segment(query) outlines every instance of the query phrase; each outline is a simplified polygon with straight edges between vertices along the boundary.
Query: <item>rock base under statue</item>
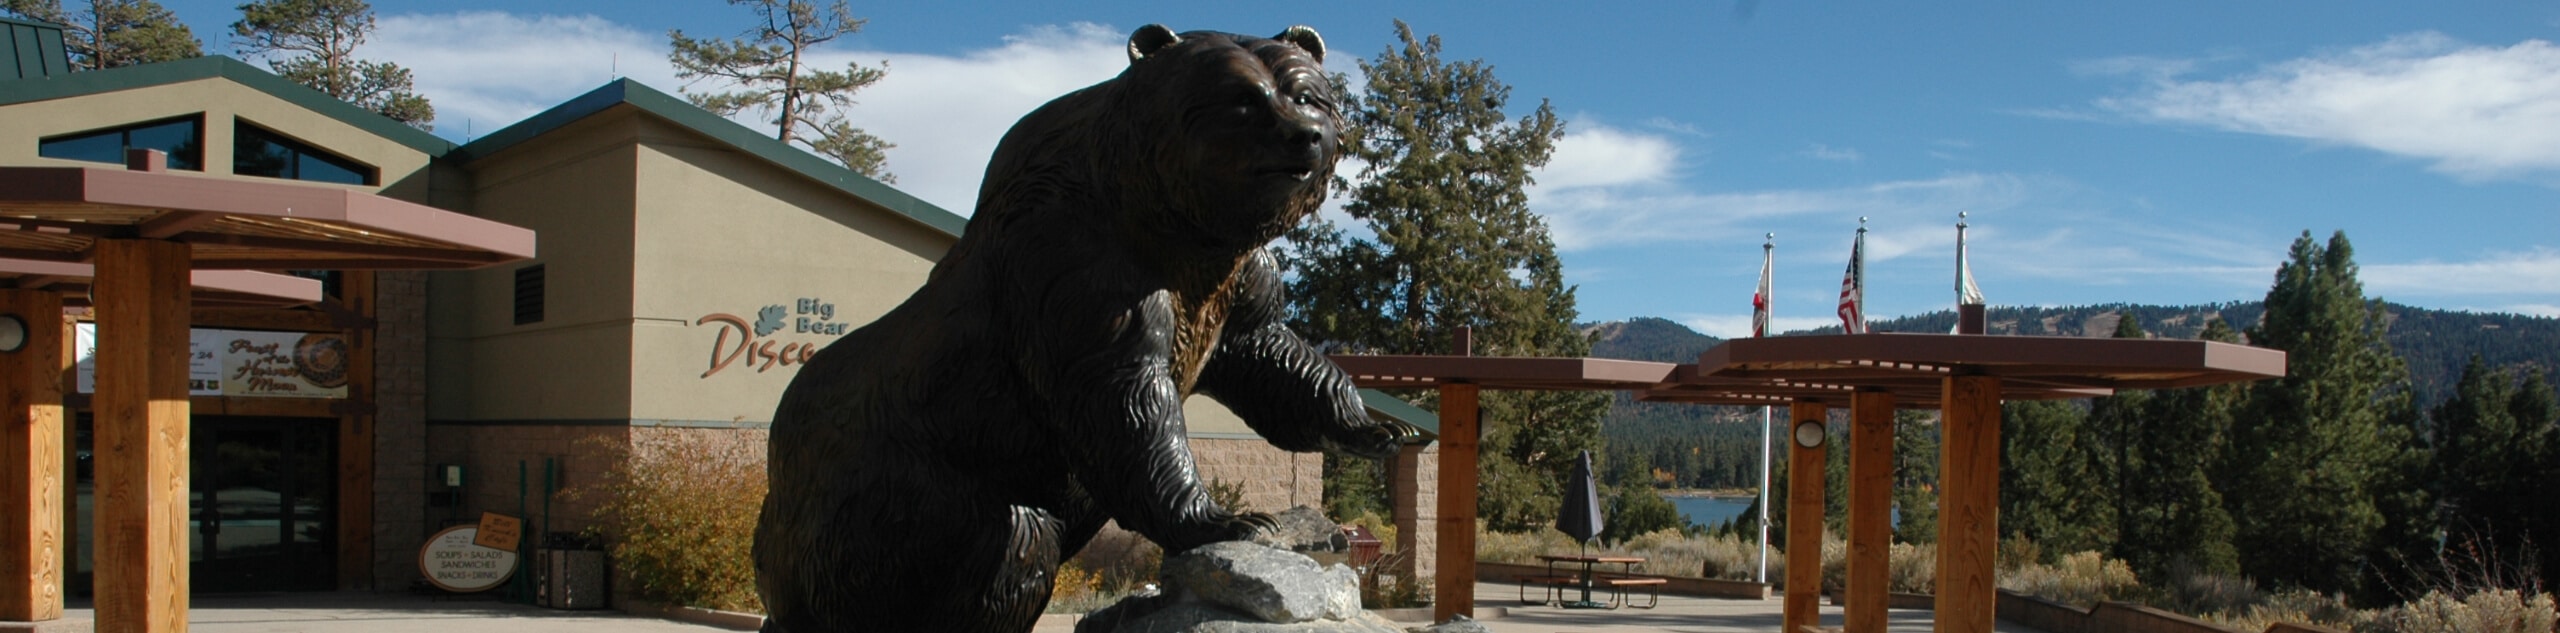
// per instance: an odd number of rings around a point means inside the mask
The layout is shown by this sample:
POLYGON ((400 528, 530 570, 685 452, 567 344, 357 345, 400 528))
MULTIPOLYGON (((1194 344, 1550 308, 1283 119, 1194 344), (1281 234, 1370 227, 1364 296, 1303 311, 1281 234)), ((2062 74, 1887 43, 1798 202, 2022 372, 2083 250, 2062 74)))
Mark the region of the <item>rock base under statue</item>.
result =
POLYGON ((1209 544, 1169 558, 1163 563, 1160 591, 1150 595, 1133 596, 1081 619, 1076 633, 1402 633, 1402 627, 1361 609, 1357 576, 1347 565, 1321 566, 1306 555, 1257 543, 1237 541, 1209 544))

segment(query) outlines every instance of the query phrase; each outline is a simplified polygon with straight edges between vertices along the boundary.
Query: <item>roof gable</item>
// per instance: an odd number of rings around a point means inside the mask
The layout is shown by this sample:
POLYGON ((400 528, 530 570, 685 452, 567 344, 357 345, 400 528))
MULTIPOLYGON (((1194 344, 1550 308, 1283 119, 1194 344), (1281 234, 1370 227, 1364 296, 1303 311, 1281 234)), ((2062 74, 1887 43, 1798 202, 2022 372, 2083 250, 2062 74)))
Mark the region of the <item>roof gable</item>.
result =
POLYGON ((42 78, 0 81, 0 105, 6 105, 69 98, 215 78, 226 79, 432 156, 442 156, 458 147, 447 140, 283 78, 236 59, 213 55, 188 59, 93 71, 78 72, 42 78))
POLYGON ((733 147, 745 153, 890 210, 950 236, 960 236, 967 219, 829 161, 700 108, 684 100, 628 79, 620 79, 459 147, 450 157, 464 163, 493 155, 619 105, 627 105, 733 147))

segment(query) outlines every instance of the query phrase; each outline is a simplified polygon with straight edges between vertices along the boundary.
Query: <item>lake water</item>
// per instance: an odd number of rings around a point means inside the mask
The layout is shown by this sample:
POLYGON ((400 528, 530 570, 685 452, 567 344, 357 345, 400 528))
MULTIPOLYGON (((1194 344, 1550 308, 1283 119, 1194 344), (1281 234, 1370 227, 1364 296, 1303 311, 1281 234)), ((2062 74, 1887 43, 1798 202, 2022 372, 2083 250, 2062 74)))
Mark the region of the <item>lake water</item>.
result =
POLYGON ((1694 525, 1711 528, 1718 524, 1731 520, 1751 505, 1754 499, 1750 497, 1670 497, 1676 508, 1694 525))

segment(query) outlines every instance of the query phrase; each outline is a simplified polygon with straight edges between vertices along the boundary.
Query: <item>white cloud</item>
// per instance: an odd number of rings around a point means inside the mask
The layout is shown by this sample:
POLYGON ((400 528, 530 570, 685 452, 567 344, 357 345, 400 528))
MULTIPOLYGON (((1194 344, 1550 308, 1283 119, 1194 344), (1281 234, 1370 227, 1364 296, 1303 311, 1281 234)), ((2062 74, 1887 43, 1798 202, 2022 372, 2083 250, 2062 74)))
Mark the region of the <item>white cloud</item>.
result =
POLYGON ((2178 78, 2193 68, 2178 63, 2130 58, 2082 63, 2089 70, 2149 75, 2149 85, 2134 95, 2097 101, 2099 109, 2144 120, 2300 139, 2319 144, 2353 146, 2429 161, 2433 169, 2468 179, 2515 177, 2560 172, 2560 46, 2538 39, 2503 47, 2469 45, 2431 31, 2393 37, 2381 43, 2275 63, 2253 73, 2220 79, 2185 80, 2178 78))
MULTIPOLYGON (((888 166, 902 190, 959 214, 970 214, 986 162, 1001 135, 1023 115, 1051 99, 1116 75, 1126 65, 1124 32, 1111 27, 1080 23, 1062 26, 1039 26, 957 55, 820 49, 810 57, 815 64, 838 68, 855 61, 872 67, 887 61, 888 76, 856 96, 857 103, 844 111, 854 124, 897 145, 888 152, 888 166)), ((639 31, 600 17, 471 12, 385 16, 362 56, 410 61, 419 88, 438 108, 437 130, 450 137, 489 133, 623 76, 674 94, 687 87, 668 62, 665 34, 639 31)), ((732 118, 752 128, 769 129, 768 113, 748 111, 732 118)), ((692 88, 715 91, 722 87, 704 82, 692 88)))
POLYGON ((872 51, 822 52, 814 57, 819 64, 839 67, 854 60, 870 66, 886 59, 889 75, 857 96, 859 103, 846 111, 850 122, 898 146, 888 152, 888 169, 898 177, 897 188, 959 214, 971 215, 986 164, 1003 133, 1025 114, 1054 98, 1116 76, 1127 64, 1125 31, 1088 22, 1064 26, 1039 26, 1005 38, 999 45, 954 56, 872 51))
POLYGON ((2391 264, 2367 264, 2360 266, 2359 276, 2369 295, 2388 297, 2425 297, 2483 295, 2515 297, 2560 297, 2560 252, 2547 248, 2539 248, 2530 252, 2489 254, 2479 259, 2459 262, 2427 261, 2391 264))
POLYGON ((1681 152, 1677 145, 1660 136, 1631 132, 1595 123, 1568 124, 1566 135, 1557 142, 1548 164, 1533 174, 1537 189, 1549 191, 1588 187, 1605 187, 1657 183, 1668 180, 1672 170, 1678 166, 1681 152))
MULTIPOLYGON (((2027 197, 2028 180, 2013 175, 1962 173, 1925 180, 1892 181, 1838 189, 1805 189, 1702 193, 1631 187, 1582 187, 1558 191, 1543 187, 1532 190, 1532 204, 1548 218, 1558 249, 1569 251, 1660 242, 1720 242, 1757 241, 1764 232, 1787 220, 1818 217, 1852 220, 1857 217, 1937 222, 1939 217, 1951 221, 1958 211, 1980 212, 2013 207, 2027 197)), ((1870 235, 1870 259, 1888 259, 1917 247, 1894 239, 1870 235)))
POLYGON ((1809 145, 1806 149, 1799 151, 1798 155, 1803 157, 1826 161, 1855 163, 1863 161, 1863 153, 1853 148, 1836 148, 1823 144, 1815 143, 1809 145))
POLYGON ((416 88, 437 108, 436 131, 453 138, 486 134, 624 76, 670 91, 676 89, 663 35, 642 32, 596 16, 521 15, 495 12, 389 15, 379 19, 378 28, 358 54, 363 58, 396 60, 413 71, 416 88))
POLYGON ((2560 305, 2548 304, 2521 304, 2507 307, 2504 311, 2536 316, 2556 318, 2560 318, 2560 305))

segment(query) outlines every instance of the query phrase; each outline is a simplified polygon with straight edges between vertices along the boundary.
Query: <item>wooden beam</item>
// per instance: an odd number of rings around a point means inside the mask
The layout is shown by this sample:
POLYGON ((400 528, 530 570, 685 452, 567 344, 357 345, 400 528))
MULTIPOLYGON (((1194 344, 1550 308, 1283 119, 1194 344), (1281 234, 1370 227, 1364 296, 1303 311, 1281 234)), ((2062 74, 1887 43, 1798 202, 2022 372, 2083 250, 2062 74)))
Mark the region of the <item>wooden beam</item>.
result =
MULTIPOLYGON (((340 416, 337 444, 336 583, 340 590, 368 589, 373 586, 374 504, 376 415, 372 406, 349 412, 340 416)), ((344 332, 350 344, 349 356, 348 397, 353 400, 372 401, 379 392, 376 387, 377 331, 369 326, 344 332)), ((370 324, 378 306, 376 273, 365 271, 349 271, 342 276, 341 299, 370 324)))
POLYGON ((1811 448, 1794 439, 1796 427, 1809 423, 1823 429, 1829 408, 1819 403, 1797 402, 1790 405, 1790 423, 1782 435, 1790 448, 1785 581, 1783 603, 1783 631, 1800 631, 1802 626, 1818 626, 1822 559, 1821 548, 1825 521, 1824 494, 1827 439, 1811 448))
POLYGON ((1441 452, 1439 459, 1437 535, 1439 551, 1436 563, 1434 622, 1448 622, 1454 614, 1474 617, 1473 602, 1475 581, 1479 435, 1478 422, 1478 387, 1470 384, 1449 384, 1440 386, 1439 416, 1441 452))
POLYGON ((0 622, 41 622, 59 619, 63 616, 64 561, 61 557, 64 519, 64 437, 62 397, 64 330, 60 298, 56 293, 26 290, 0 291, 0 313, 17 318, 24 327, 24 346, 14 351, 0 352, 0 622))
POLYGON ((1861 391, 1853 396, 1850 450, 1848 544, 1844 629, 1846 633, 1885 633, 1887 624, 1892 470, 1895 446, 1894 396, 1888 391, 1861 391))
POLYGON ((1998 478, 2000 451, 2000 378, 1988 376, 1959 376, 1946 379, 1943 402, 1939 516, 1940 524, 1936 579, 1935 630, 1944 633, 1991 633, 1996 619, 1995 564, 1998 524, 1998 478))
POLYGON ((95 398, 96 509, 94 570, 96 629, 103 632, 173 633, 186 631, 189 587, 189 541, 185 529, 189 502, 188 303, 190 248, 182 243, 142 240, 101 240, 96 247, 97 380, 95 398))

